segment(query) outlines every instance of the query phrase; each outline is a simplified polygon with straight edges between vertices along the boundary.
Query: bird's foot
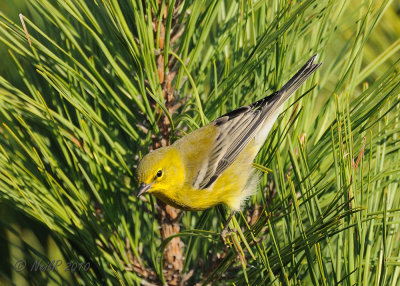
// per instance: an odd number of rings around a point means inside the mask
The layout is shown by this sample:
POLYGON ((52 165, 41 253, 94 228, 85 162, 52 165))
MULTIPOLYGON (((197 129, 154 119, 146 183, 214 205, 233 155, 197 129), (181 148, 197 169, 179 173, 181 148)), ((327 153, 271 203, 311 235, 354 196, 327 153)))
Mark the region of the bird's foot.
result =
POLYGON ((227 243, 227 241, 226 238, 232 236, 235 232, 236 234, 236 229, 226 229, 228 228, 224 229, 223 230, 221 233, 221 238, 226 246, 227 243))

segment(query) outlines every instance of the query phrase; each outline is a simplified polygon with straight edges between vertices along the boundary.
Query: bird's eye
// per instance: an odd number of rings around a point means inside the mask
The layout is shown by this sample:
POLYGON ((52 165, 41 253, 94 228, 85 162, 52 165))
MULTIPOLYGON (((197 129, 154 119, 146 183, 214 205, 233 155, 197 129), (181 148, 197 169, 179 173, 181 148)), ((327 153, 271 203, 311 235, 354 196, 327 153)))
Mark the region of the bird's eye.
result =
POLYGON ((163 170, 159 170, 156 175, 158 178, 161 178, 163 174, 162 171, 163 170))

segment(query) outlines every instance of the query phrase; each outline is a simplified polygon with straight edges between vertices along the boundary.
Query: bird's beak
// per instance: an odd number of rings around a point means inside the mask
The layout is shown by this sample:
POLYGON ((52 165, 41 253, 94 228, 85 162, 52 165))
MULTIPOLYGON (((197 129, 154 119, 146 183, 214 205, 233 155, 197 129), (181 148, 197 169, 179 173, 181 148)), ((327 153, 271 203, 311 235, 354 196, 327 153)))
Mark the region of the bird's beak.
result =
POLYGON ((137 196, 138 197, 139 197, 143 194, 145 193, 150 189, 152 185, 150 184, 148 184, 142 183, 139 188, 139 192, 137 196))

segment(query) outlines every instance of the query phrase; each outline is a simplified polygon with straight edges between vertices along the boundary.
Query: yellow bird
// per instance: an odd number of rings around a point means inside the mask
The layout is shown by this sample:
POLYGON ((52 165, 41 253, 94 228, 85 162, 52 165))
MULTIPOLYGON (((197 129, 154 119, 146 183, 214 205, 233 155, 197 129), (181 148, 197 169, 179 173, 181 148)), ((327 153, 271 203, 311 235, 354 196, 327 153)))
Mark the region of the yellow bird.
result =
POLYGON ((166 203, 180 209, 194 211, 203 210, 223 203, 230 208, 231 212, 223 230, 222 235, 226 232, 230 221, 235 212, 239 211, 245 200, 255 192, 258 179, 252 166, 253 161, 266 139, 268 134, 281 111, 284 104, 301 85, 322 63, 314 64, 317 55, 315 55, 278 91, 248 106, 241 107, 218 118, 201 128, 181 138, 171 145, 157 149, 144 156, 137 169, 138 180, 140 184, 138 197, 145 193, 150 193, 166 203))

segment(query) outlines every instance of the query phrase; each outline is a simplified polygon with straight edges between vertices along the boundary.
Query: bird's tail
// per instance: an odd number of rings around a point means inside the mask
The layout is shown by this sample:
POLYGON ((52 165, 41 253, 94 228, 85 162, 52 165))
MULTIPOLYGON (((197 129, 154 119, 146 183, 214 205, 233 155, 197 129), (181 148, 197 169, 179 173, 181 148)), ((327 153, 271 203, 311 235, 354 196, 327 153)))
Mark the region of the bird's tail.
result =
POLYGON ((322 63, 318 63, 314 64, 314 60, 316 59, 318 55, 316 53, 314 56, 309 59, 306 63, 288 82, 278 91, 277 95, 281 97, 278 104, 283 104, 307 79, 308 78, 319 68, 322 63))
POLYGON ((314 56, 310 58, 307 62, 280 90, 274 93, 251 104, 249 108, 255 109, 262 108, 266 108, 266 114, 267 118, 271 113, 270 111, 276 111, 280 112, 280 110, 283 105, 290 97, 319 67, 323 63, 314 64, 314 60, 318 57, 316 53, 314 56))
POLYGON ((254 109, 259 108, 264 109, 263 123, 261 128, 256 137, 255 144, 261 146, 265 141, 268 134, 281 111, 284 104, 289 98, 304 82, 308 77, 310 77, 321 64, 321 63, 314 64, 314 60, 316 59, 317 55, 313 55, 307 62, 281 89, 273 94, 258 101, 249 106, 254 109))

